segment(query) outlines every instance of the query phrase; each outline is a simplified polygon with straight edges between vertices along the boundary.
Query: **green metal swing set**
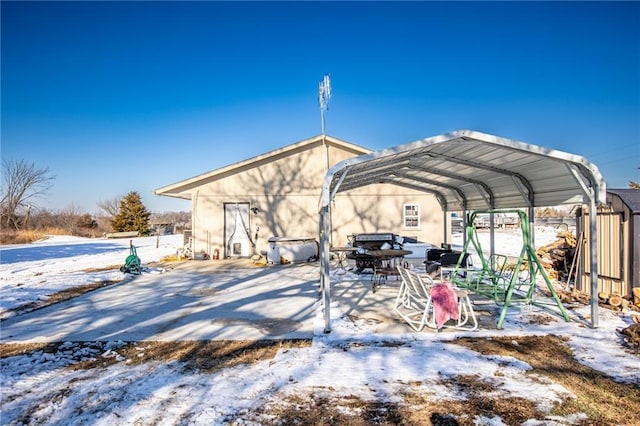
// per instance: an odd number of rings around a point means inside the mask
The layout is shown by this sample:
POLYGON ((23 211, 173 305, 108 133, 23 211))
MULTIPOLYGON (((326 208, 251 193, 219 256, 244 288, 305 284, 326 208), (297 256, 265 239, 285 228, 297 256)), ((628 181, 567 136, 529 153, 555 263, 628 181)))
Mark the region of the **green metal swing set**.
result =
POLYGON ((532 244, 529 224, 526 213, 520 210, 484 210, 474 212, 468 215, 466 230, 466 238, 461 255, 451 275, 451 279, 457 286, 467 288, 494 300, 499 305, 503 305, 497 325, 498 330, 502 328, 508 307, 513 303, 526 303, 544 307, 550 304, 535 300, 536 279, 539 273, 544 280, 551 295, 562 316, 567 321, 571 320, 549 279, 536 254, 532 244), (477 231, 474 223, 476 215, 487 213, 515 213, 519 215, 522 234, 523 246, 517 261, 513 269, 507 267, 507 256, 493 253, 488 257, 485 256, 477 236, 477 231), (468 251, 469 244, 472 244, 481 260, 481 269, 469 269, 461 265, 468 251))

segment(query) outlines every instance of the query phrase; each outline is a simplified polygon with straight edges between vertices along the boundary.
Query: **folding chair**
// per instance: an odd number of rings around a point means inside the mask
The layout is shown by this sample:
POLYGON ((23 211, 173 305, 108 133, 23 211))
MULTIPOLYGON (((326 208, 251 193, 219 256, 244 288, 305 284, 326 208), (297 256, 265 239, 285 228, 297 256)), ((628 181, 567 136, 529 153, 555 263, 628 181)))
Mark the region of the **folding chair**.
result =
POLYGON ((454 287, 454 291, 458 298, 458 311, 459 317, 455 326, 449 326, 447 327, 463 330, 473 331, 477 329, 478 323, 472 303, 469 297, 469 290, 454 287), (472 323, 468 323, 470 319, 472 323))
MULTIPOLYGON (((394 308, 399 315, 416 331, 420 331, 426 326, 433 329, 437 329, 435 310, 431 294, 434 284, 429 275, 421 275, 398 265, 398 271, 402 281, 394 308)), ((446 325, 444 327, 470 331, 477 329, 478 325, 468 291, 454 287, 453 289, 456 294, 458 306, 458 318, 454 325, 446 325)))
POLYGON ((433 316, 433 308, 430 293, 430 285, 432 282, 429 277, 425 279, 429 284, 426 284, 420 276, 399 265, 397 269, 402 282, 399 289, 394 308, 397 313, 416 331, 420 331, 426 326, 432 327, 433 321, 433 317, 430 321, 429 316, 433 316))

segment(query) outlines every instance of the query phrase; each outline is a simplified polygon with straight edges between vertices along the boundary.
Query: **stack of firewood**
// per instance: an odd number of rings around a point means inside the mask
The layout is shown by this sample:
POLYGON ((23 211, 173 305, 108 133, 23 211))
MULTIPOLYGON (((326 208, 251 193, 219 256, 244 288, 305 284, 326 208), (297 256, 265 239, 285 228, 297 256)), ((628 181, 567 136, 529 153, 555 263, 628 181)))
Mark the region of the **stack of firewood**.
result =
MULTIPOLYGON (((616 331, 622 334, 627 345, 631 347, 636 349, 640 349, 640 323, 634 323, 624 329, 616 331)), ((634 322, 638 318, 640 318, 640 316, 634 316, 634 322)))
POLYGON ((598 292, 598 296, 599 304, 615 310, 626 310, 633 304, 628 300, 615 293, 598 292))
POLYGON ((559 280, 568 274, 572 264, 576 246, 576 237, 570 232, 565 231, 557 233, 557 240, 552 243, 537 249, 536 253, 549 278, 559 280))
POLYGON ((574 290, 570 291, 566 291, 558 289, 555 289, 560 299, 564 303, 578 303, 586 305, 590 302, 590 298, 589 294, 580 291, 574 290))
MULTIPOLYGON (((616 293, 599 292, 598 295, 599 304, 607 308, 618 311, 631 311, 640 312, 640 288, 633 288, 633 294, 627 297, 623 297, 616 293)), ((640 316, 636 316, 636 317, 640 320, 640 316)))
MULTIPOLYGON (((616 311, 631 311, 640 312, 640 288, 634 288, 634 294, 630 297, 622 297, 616 293, 598 292, 598 302, 600 306, 616 311)), ((590 304, 590 298, 589 294, 574 289, 569 291, 558 289, 556 291, 560 299, 564 303, 571 303, 590 304)), ((635 322, 640 322, 640 314, 633 317, 635 322)))

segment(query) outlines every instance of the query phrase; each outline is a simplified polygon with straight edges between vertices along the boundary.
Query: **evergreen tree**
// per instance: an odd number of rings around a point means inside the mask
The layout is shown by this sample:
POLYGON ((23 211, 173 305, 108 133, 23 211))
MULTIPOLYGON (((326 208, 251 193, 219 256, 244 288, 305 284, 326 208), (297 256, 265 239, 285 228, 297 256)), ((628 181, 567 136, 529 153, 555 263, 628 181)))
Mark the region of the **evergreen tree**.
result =
POLYGON ((120 203, 119 211, 111 222, 113 231, 117 232, 128 231, 138 231, 142 235, 147 235, 149 232, 149 221, 151 214, 142 203, 140 195, 136 192, 132 191, 125 196, 120 203))

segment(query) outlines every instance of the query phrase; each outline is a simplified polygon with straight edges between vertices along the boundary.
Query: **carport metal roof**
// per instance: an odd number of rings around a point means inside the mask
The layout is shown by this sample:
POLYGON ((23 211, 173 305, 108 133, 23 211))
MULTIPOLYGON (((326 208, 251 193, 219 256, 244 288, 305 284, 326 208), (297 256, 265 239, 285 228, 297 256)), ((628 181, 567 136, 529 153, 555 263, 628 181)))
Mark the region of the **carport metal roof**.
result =
MULTIPOLYGON (((325 331, 330 331, 329 316, 330 291, 329 278, 329 221, 331 202, 336 194, 372 184, 387 183, 433 194, 440 204, 444 212, 493 209, 530 208, 530 217, 534 207, 567 204, 588 204, 593 212, 597 203, 606 202, 606 185, 596 166, 580 156, 470 130, 460 130, 344 160, 328 170, 322 188, 320 215, 320 240, 321 282, 324 293, 325 311, 325 331)), ((592 295, 597 292, 597 260, 593 252, 591 257, 592 295)), ((596 247, 595 214, 592 221, 591 247, 596 247)), ((597 298, 591 298, 596 300, 592 305, 592 312, 597 314, 597 298)), ((593 315, 593 325, 597 327, 597 315, 593 315)))
POLYGON ((330 169, 325 178, 321 205, 326 206, 337 193, 376 183, 388 183, 434 194, 444 211, 457 211, 491 209, 516 208, 588 203, 592 190, 597 201, 607 200, 604 181, 597 168, 583 157, 470 130, 460 130, 356 157, 342 161, 330 169))

